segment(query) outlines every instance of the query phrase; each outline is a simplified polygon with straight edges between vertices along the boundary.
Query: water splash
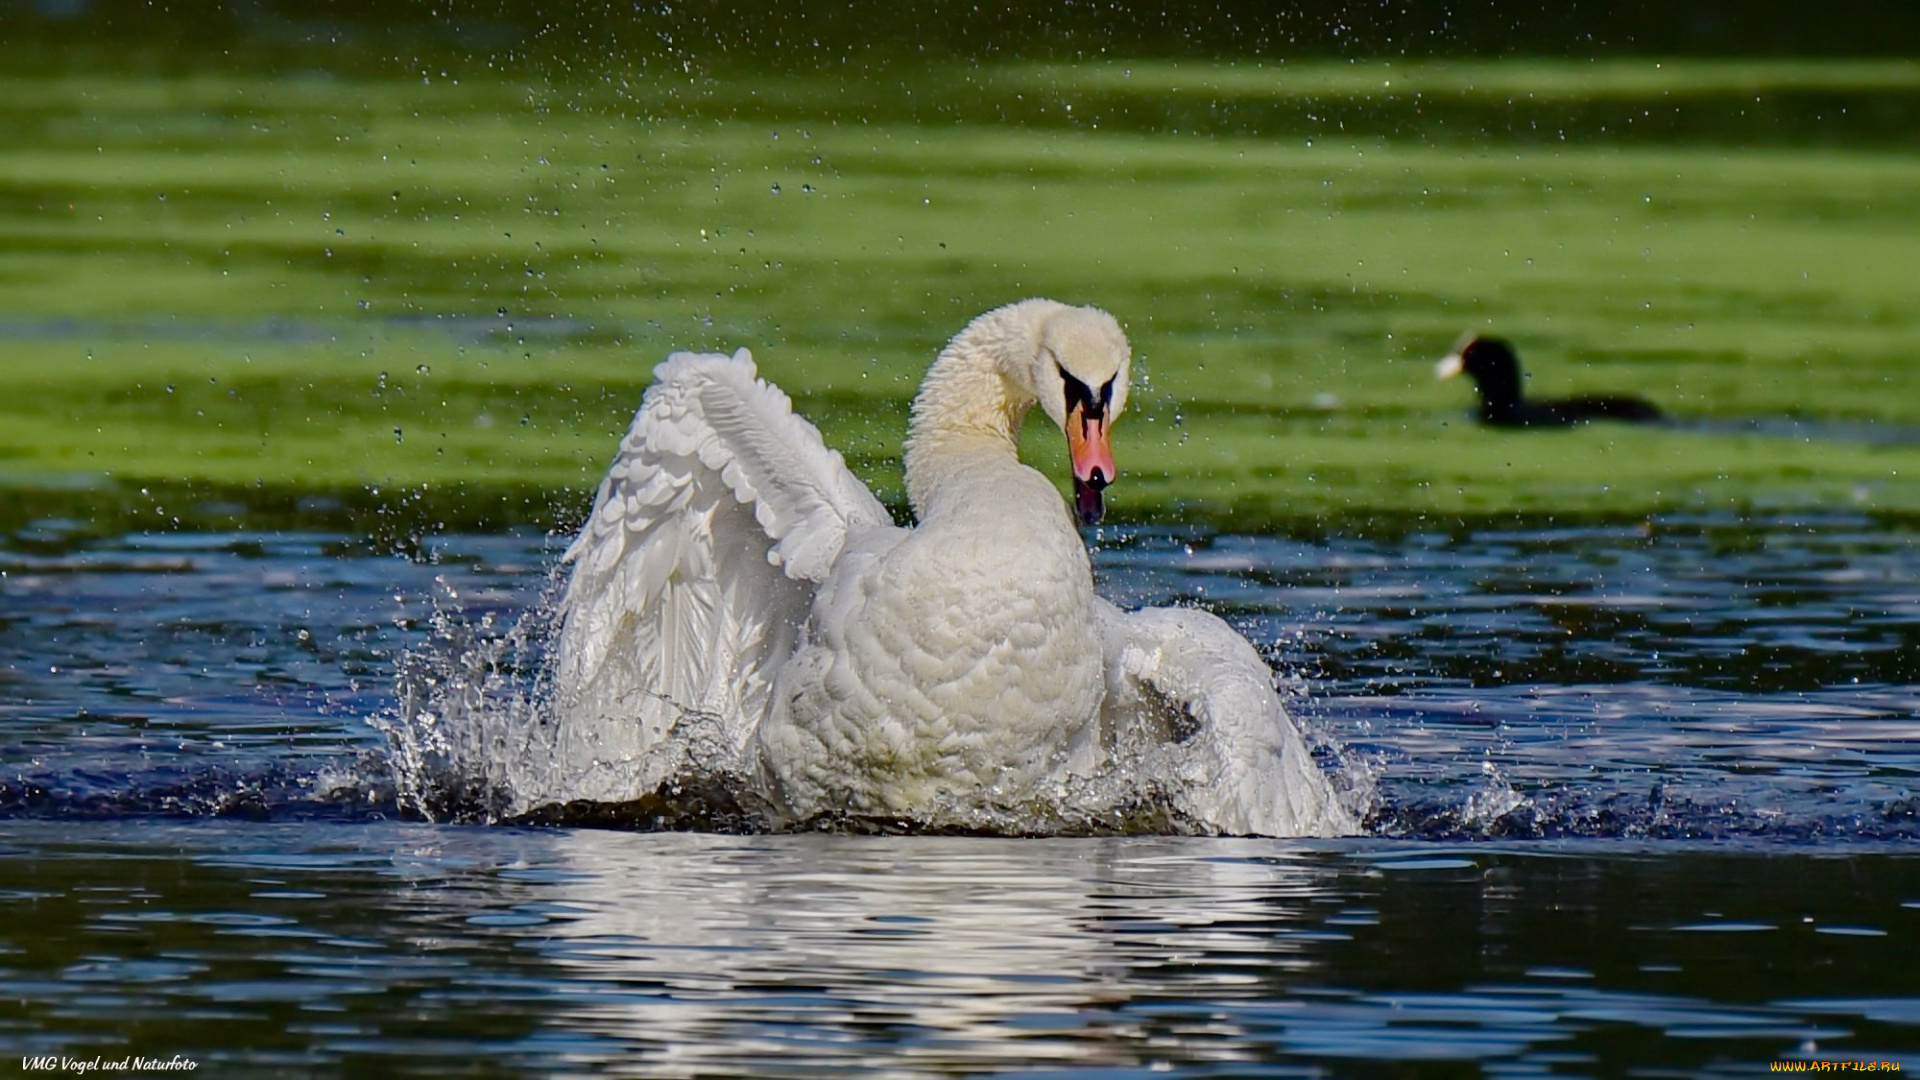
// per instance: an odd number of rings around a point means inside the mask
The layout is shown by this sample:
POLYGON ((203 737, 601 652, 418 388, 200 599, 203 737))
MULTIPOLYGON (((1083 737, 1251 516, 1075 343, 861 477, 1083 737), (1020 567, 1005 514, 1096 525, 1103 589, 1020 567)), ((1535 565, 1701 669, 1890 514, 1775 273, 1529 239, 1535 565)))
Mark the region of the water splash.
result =
POLYGON ((560 823, 646 828, 696 828, 735 832, 767 831, 773 823, 753 769, 725 735, 720 717, 685 709, 667 733, 641 755, 629 730, 567 714, 555 701, 548 643, 556 636, 562 575, 554 574, 541 598, 508 626, 492 611, 468 615, 456 590, 439 579, 427 642, 403 654, 397 667, 394 709, 372 722, 388 736, 390 763, 400 809, 437 821, 560 823), (636 776, 664 777, 652 790, 636 790, 636 776))
MULTIPOLYGON (((394 709, 372 721, 387 736, 396 803, 402 811, 438 821, 591 825, 646 829, 696 829, 730 832, 809 831, 1037 836, 1208 834, 1216 831, 1195 807, 1207 805, 1203 778, 1167 744, 1138 733, 1117 732, 1092 776, 1065 776, 1036 790, 943 792, 923 812, 903 817, 876 817, 834 812, 796 821, 782 818, 751 747, 742 747, 721 716, 685 709, 662 738, 637 752, 638 739, 620 724, 565 711, 553 691, 551 652, 564 576, 555 573, 541 599, 508 626, 493 612, 467 613, 455 588, 440 578, 426 643, 405 653, 397 666, 394 709)), ((1336 767, 1336 789, 1342 803, 1359 819, 1372 798, 1373 784, 1365 769, 1336 767)), ((1340 760, 1337 748, 1321 745, 1321 762, 1340 760)))
POLYGON ((1496 765, 1488 760, 1481 764, 1482 780, 1481 786, 1468 797, 1463 812, 1463 822, 1470 825, 1481 825, 1501 818, 1525 806, 1527 799, 1519 793, 1496 765))
POLYGON ((498 821, 526 811, 527 795, 540 788, 534 762, 552 759, 557 728, 542 710, 545 661, 540 647, 552 618, 551 591, 507 628, 491 610, 472 617, 463 608, 459 591, 439 576, 425 644, 402 653, 396 669, 394 710, 370 721, 389 738, 389 759, 400 809, 437 821, 498 821))

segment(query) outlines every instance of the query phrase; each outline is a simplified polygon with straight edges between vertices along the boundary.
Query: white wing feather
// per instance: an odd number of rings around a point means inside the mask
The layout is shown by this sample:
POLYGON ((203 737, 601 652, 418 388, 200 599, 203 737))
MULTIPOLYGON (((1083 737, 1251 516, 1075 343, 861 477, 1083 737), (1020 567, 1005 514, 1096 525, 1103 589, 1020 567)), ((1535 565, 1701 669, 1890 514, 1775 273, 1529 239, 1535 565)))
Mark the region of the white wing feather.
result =
POLYGON ((646 752, 679 723, 695 714, 712 719, 731 752, 742 749, 766 710, 773 674, 785 660, 813 595, 854 532, 891 523, 886 511, 781 391, 759 378, 747 349, 733 355, 676 353, 662 363, 601 487, 591 514, 564 557, 573 567, 560 607, 554 696, 563 722, 593 735, 582 749, 609 779, 580 797, 631 798, 653 789, 666 762, 647 768, 646 752))
POLYGON ((1311 757, 1304 739, 1275 692, 1272 673, 1248 641, 1217 616, 1195 609, 1157 608, 1125 613, 1104 600, 1096 600, 1096 616, 1105 644, 1108 692, 1102 722, 1119 742, 1158 743, 1165 749, 1180 780, 1173 792, 1179 810, 1223 834, 1281 836, 1332 836, 1358 833, 1358 820, 1337 799, 1311 757))

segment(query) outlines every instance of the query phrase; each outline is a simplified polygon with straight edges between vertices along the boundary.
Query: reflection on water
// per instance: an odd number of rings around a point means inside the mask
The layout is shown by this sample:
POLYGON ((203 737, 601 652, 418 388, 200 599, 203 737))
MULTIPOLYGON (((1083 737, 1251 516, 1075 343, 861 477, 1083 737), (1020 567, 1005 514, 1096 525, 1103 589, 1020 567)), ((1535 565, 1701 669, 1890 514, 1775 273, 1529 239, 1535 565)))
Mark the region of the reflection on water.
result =
POLYGON ((850 1068, 876 1077, 1101 1066, 1114 1075, 1264 1075, 1363 1060, 1476 1064, 1490 1073, 1621 1072, 1657 1065, 1694 1074, 1750 1074, 1776 1059, 1913 1059, 1920 1008, 1907 975, 1920 956, 1920 858, 1873 850, 1841 860, 1803 852, 1594 845, 1440 847, 1147 838, 1038 841, 818 835, 751 837, 336 823, 315 826, 12 823, 4 862, 18 886, 0 894, 0 1036, 22 1053, 180 1053, 217 1067, 314 1071, 353 1065, 420 1074, 507 1069, 794 1077, 850 1068))

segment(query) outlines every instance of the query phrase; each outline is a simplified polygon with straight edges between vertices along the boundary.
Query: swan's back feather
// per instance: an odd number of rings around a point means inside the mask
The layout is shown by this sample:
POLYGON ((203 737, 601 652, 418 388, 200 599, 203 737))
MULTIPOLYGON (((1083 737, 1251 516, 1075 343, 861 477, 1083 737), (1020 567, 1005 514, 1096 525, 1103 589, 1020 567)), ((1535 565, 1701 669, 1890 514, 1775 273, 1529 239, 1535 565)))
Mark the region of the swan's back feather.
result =
POLYGON ((660 365, 600 490, 588 521, 564 557, 573 567, 559 610, 554 696, 572 731, 593 732, 593 746, 580 748, 601 763, 623 758, 625 768, 610 771, 615 788, 588 797, 631 798, 650 792, 664 763, 647 760, 647 751, 689 713, 713 717, 734 749, 743 747, 767 705, 773 675, 788 656, 815 589, 839 557, 851 533, 891 524, 885 510, 779 389, 759 379, 750 354, 743 348, 733 355, 675 353, 660 365))

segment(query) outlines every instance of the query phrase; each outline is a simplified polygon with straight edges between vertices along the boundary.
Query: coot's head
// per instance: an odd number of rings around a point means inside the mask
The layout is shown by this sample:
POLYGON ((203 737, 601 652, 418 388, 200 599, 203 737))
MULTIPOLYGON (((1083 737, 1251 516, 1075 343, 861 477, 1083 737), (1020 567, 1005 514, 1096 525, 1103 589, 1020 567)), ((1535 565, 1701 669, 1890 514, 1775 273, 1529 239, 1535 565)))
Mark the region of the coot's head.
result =
POLYGON ((1522 388, 1521 375, 1516 355, 1508 343, 1498 338, 1468 335, 1436 366, 1436 376, 1445 380, 1464 373, 1474 380, 1481 397, 1481 420, 1491 423, 1513 422, 1521 408, 1522 388))
POLYGON ((1519 385, 1519 364, 1512 348, 1504 339, 1482 336, 1469 336, 1436 366, 1436 377, 1446 379, 1465 373, 1483 388, 1501 384, 1519 385))

